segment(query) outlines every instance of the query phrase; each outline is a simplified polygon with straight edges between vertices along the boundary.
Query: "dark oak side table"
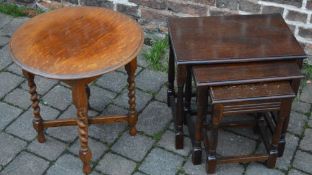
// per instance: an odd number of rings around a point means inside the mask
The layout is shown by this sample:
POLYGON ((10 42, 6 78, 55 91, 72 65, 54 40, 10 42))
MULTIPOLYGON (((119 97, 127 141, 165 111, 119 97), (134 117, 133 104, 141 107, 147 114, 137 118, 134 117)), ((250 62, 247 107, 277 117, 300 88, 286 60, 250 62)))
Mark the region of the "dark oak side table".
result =
MULTIPOLYGON (((210 105, 212 109, 210 121, 209 119, 204 128, 204 139, 206 154, 206 170, 208 174, 212 174, 216 172, 217 164, 232 163, 243 163, 265 161, 268 168, 274 168, 278 157, 278 146, 282 130, 284 120, 289 117, 292 101, 295 95, 290 85, 289 81, 281 81, 261 83, 254 83, 234 85, 218 86, 210 87, 208 91, 208 85, 199 85, 197 79, 196 75, 194 75, 197 88, 197 99, 198 113, 197 118, 201 118, 206 117, 205 112, 207 108, 208 100, 208 92, 211 103, 210 105), (259 128, 259 133, 266 148, 266 152, 258 153, 254 153, 242 155, 238 155, 234 153, 230 156, 217 156, 218 140, 218 131, 222 126, 225 117, 229 115, 245 114, 248 113, 257 113, 259 117, 257 124, 259 128), (263 132, 266 128, 260 122, 263 117, 264 112, 275 111, 279 114, 275 118, 275 126, 274 131, 270 134, 263 132)), ((193 68, 194 71, 197 68, 193 68)), ((227 142, 226 138, 224 141, 227 142)))
MULTIPOLYGON (((172 107, 175 123, 176 132, 175 143, 177 149, 183 149, 183 123, 185 123, 185 114, 190 111, 190 93, 184 93, 191 91, 192 84, 191 69, 192 65, 208 65, 231 64, 236 64, 252 62, 263 62, 278 61, 295 60, 300 68, 302 65, 302 60, 307 57, 304 51, 291 32, 281 15, 277 14, 270 14, 266 15, 246 15, 224 16, 204 17, 170 18, 168 21, 170 44, 169 69, 168 74, 168 90, 167 94, 168 100, 168 105, 172 107), (174 85, 175 81, 176 76, 177 93, 175 93, 174 85)), ((281 136, 281 142, 285 142, 285 135, 289 121, 285 119, 281 136)), ((295 93, 298 91, 300 80, 291 80, 291 85, 295 93)), ((201 148, 195 146, 193 141, 193 155, 197 152, 201 152, 201 148)), ((282 148, 286 144, 281 144, 282 148)), ((194 136, 191 135, 192 141, 194 136)))
POLYGON ((21 26, 14 34, 10 43, 10 47, 12 58, 16 64, 23 68, 23 74, 27 77, 30 91, 34 116, 33 125, 37 132, 37 138, 40 143, 45 142, 44 129, 51 127, 78 125, 78 129, 80 142, 80 158, 83 163, 83 171, 86 175, 91 172, 90 162, 92 155, 88 145, 88 126, 91 124, 100 124, 118 122, 128 122, 130 129, 130 135, 135 136, 137 131, 135 127, 137 120, 137 115, 135 97, 135 73, 137 66, 136 58, 143 44, 144 37, 143 32, 138 24, 130 18, 122 14, 104 8, 88 7, 70 7, 56 10, 34 17, 21 26), (128 115, 101 116, 93 118, 88 118, 88 99, 90 95, 88 84, 103 74, 116 70, 124 65, 128 74, 129 106, 129 111, 128 115), (60 80, 71 86, 73 102, 77 110, 77 118, 56 120, 43 120, 40 113, 39 101, 34 80, 35 75, 41 76, 52 79, 60 80))

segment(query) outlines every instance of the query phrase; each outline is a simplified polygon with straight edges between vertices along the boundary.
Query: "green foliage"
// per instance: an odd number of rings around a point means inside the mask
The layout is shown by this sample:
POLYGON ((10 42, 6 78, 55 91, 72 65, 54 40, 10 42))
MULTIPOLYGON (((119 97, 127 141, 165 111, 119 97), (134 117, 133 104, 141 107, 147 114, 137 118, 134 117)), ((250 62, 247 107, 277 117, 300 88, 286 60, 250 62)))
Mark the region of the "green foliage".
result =
POLYGON ((156 133, 152 136, 154 140, 159 141, 161 138, 163 134, 163 131, 161 131, 156 133))
POLYGON ((167 70, 167 66, 162 63, 165 55, 166 55, 169 46, 168 37, 167 35, 164 39, 157 39, 152 43, 152 47, 143 53, 144 58, 149 62, 149 66, 153 69, 159 71, 165 71, 167 70))
POLYGON ((17 6, 16 4, 4 3, 0 3, 0 13, 8 14, 8 15, 16 17, 27 16, 31 16, 31 17, 41 13, 43 13, 43 11, 38 9, 34 9, 21 6, 17 6))
POLYGON ((305 62, 303 66, 304 70, 303 68, 304 72, 304 74, 305 74, 307 79, 311 80, 312 78, 312 65, 310 65, 306 63, 305 62))
POLYGON ((177 170, 177 174, 182 175, 187 175, 187 174, 183 168, 184 167, 180 167, 180 165, 177 170))

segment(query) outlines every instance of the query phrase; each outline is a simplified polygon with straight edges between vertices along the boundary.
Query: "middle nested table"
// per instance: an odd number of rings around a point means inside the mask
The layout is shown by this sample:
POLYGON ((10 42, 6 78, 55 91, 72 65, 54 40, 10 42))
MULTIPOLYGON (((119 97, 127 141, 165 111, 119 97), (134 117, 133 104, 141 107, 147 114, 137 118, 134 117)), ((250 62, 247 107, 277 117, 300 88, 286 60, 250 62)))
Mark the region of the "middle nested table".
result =
MULTIPOLYGON (((204 17, 172 18, 168 20, 169 35, 170 41, 170 49, 168 79, 168 89, 167 93, 168 101, 168 105, 172 107, 175 123, 176 132, 175 145, 177 149, 183 149, 183 126, 186 114, 190 111, 190 102, 191 94, 186 92, 190 92, 192 87, 192 80, 191 70, 193 65, 210 65, 210 67, 225 65, 239 65, 253 62, 256 66, 259 63, 264 64, 274 62, 274 64, 282 63, 286 61, 295 61, 301 69, 303 59, 306 58, 306 54, 297 41, 280 14, 269 14, 267 15, 247 15, 204 17), (175 91, 175 79, 176 77, 177 93, 175 91)), ((201 158, 196 157, 196 152, 201 152, 201 147, 194 145, 194 136, 190 135, 193 143, 193 163, 197 163, 194 160, 200 160, 201 158)), ((287 118, 283 125, 282 134, 280 142, 284 142, 281 146, 285 146, 285 136, 289 120, 287 118)), ((298 91, 300 80, 295 79, 290 82, 294 92, 298 91)), ((220 85, 228 83, 228 77, 224 77, 224 79, 216 84, 220 85)), ((222 79, 222 74, 215 72, 215 76, 222 79)), ((190 127, 190 132, 195 129, 190 127)), ((248 80, 248 76, 246 76, 244 80, 248 80)))

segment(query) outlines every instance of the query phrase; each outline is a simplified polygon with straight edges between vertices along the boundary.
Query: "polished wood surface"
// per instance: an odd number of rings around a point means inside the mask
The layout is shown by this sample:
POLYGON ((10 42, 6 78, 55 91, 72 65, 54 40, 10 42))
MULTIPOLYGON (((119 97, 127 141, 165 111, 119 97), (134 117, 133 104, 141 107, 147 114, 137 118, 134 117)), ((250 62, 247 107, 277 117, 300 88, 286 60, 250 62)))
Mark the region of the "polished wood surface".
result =
POLYGON ((296 60, 292 60, 290 61, 285 61, 263 62, 258 62, 235 64, 225 64, 209 65, 205 65, 193 66, 192 70, 195 78, 197 78, 195 82, 198 83, 196 86, 215 86, 235 84, 249 83, 264 82, 280 80, 285 80, 300 79, 304 77, 301 72, 296 60))
POLYGON ((261 100, 265 100, 274 98, 276 99, 287 98, 291 98, 295 97, 295 94, 292 89, 289 82, 285 81, 281 81, 283 82, 274 82, 264 83, 250 84, 236 85, 222 86, 210 87, 210 93, 211 99, 213 104, 221 103, 236 102, 246 101, 261 100))
POLYGON ((140 50, 144 40, 143 33, 139 25, 133 20, 125 15, 104 8, 88 7, 67 7, 39 15, 29 20, 20 27, 13 35, 10 44, 11 53, 14 61, 25 70, 34 74, 56 79, 77 79, 97 76, 116 69, 130 62, 137 55, 140 50))
POLYGON ((223 16, 201 17, 171 18, 168 20, 168 24, 171 42, 173 46, 175 57, 177 64, 188 64, 211 63, 229 62, 271 60, 293 58, 303 58, 307 56, 295 38, 280 14, 268 14, 266 15, 245 15, 223 16))

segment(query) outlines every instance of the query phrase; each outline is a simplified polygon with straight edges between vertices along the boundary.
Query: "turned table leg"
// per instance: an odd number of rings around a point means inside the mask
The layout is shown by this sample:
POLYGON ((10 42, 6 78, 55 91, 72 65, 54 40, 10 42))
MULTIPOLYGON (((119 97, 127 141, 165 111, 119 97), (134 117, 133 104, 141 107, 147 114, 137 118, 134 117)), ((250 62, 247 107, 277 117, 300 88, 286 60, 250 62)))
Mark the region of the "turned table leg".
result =
POLYGON ((86 86, 78 80, 76 82, 72 84, 72 94, 73 102, 77 110, 77 118, 78 116, 77 122, 79 135, 80 145, 80 150, 79 154, 80 158, 83 163, 83 172, 88 175, 91 171, 91 169, 90 162, 92 158, 92 155, 91 151, 88 146, 88 96, 87 92, 85 88, 86 86))
POLYGON ((211 122, 212 126, 211 131, 208 132, 209 136, 208 137, 209 141, 208 146, 207 156, 206 169, 209 174, 213 174, 216 172, 217 160, 216 156, 216 152, 218 141, 218 132, 220 121, 222 120, 223 116, 223 105, 219 104, 215 104, 217 105, 213 105, 212 114, 212 120, 211 122))
POLYGON ((176 136, 175 141, 175 145, 176 149, 183 149, 184 141, 183 127, 184 111, 184 87, 186 79, 186 66, 184 65, 178 65, 177 70, 177 90, 178 88, 177 97, 176 109, 175 120, 176 136))
POLYGON ((24 70, 23 71, 24 76, 28 79, 29 92, 31 96, 32 105, 34 118, 33 122, 33 126, 34 128, 37 132, 37 139, 40 143, 44 143, 46 139, 45 140, 44 131, 43 120, 40 113, 39 98, 36 89, 37 88, 35 83, 34 80, 34 74, 32 74, 24 70))
MULTIPOLYGON (((191 66, 187 66, 187 71, 185 87, 185 108, 184 110, 186 114, 190 112, 191 112, 191 107, 192 91, 192 77, 191 66)), ((186 122, 186 119, 184 119, 184 122, 186 122)), ((186 118, 186 115, 185 116, 186 118)))
POLYGON ((203 120, 206 116, 207 112, 208 96, 208 88, 204 87, 197 87, 197 115, 195 119, 195 134, 194 138, 195 138, 193 147, 192 156, 192 161, 194 165, 196 165, 201 164, 202 160, 202 149, 201 144, 203 139, 202 132, 203 120))
MULTIPOLYGON (((282 130, 281 136, 278 147, 278 156, 281 157, 282 157, 285 149, 286 141, 286 135, 289 123, 290 115, 289 115, 285 118, 282 130)), ((300 84, 300 80, 292 80, 291 83, 291 85, 295 93, 297 93, 299 89, 300 84)), ((302 67, 302 63, 303 62, 299 63, 300 68, 302 67)))
POLYGON ((279 112, 277 121, 275 129, 274 134, 272 137, 272 141, 270 150, 269 155, 269 157, 267 161, 267 166, 270 168, 274 168, 275 166, 278 155, 278 145, 281 137, 282 131, 283 133, 283 128, 285 120, 289 116, 291 108, 291 100, 283 100, 281 103, 280 111, 279 112))
POLYGON ((174 105, 175 104, 171 104, 173 100, 170 99, 174 98, 175 94, 174 88, 175 72, 175 66, 173 50, 171 44, 170 40, 169 38, 170 45, 169 58, 168 75, 168 82, 167 99, 167 105, 170 107, 174 105))
POLYGON ((128 117, 129 115, 128 123, 130 128, 129 132, 131 136, 135 136, 137 132, 136 125, 138 119, 138 115, 136 110, 136 106, 135 87, 135 72, 137 68, 137 58, 135 58, 129 63, 125 66, 126 72, 127 70, 128 77, 127 82, 128 80, 128 93, 129 101, 128 99, 129 107, 129 112, 128 117))

